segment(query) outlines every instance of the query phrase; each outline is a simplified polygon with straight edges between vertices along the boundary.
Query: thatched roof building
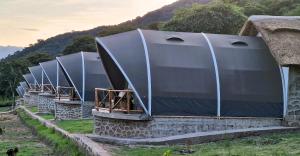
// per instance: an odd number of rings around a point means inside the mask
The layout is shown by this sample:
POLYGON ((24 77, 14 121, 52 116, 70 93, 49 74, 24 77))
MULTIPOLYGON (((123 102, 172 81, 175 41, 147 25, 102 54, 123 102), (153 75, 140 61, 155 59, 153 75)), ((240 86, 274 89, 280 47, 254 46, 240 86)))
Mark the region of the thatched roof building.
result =
POLYGON ((280 65, 300 65, 300 16, 259 16, 251 16, 245 24, 240 33, 240 35, 247 36, 254 36, 261 35, 264 40, 267 44, 272 54, 280 65))

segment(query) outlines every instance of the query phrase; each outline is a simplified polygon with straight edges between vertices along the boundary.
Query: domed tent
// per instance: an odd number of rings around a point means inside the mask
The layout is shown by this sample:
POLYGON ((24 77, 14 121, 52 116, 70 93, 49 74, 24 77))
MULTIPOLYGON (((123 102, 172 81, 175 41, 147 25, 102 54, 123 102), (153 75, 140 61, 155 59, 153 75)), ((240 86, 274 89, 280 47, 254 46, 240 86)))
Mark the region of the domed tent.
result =
POLYGON ((57 60, 62 68, 67 78, 71 83, 71 84, 75 89, 81 101, 94 101, 94 92, 95 88, 99 87, 102 88, 108 88, 110 85, 104 70, 98 53, 92 52, 82 52, 78 53, 57 57, 57 60))
POLYGON ((32 84, 33 85, 36 83, 34 78, 33 77, 31 73, 30 73, 23 75, 23 77, 27 83, 30 88, 32 84))
POLYGON ((33 77, 37 83, 37 85, 41 86, 43 84, 48 84, 49 82, 44 73, 41 66, 39 65, 31 67, 28 68, 33 77))
POLYGON ((283 111, 283 89, 280 70, 276 62, 262 39, 255 37, 245 37, 229 35, 221 35, 198 33, 164 32, 141 29, 106 37, 96 38, 97 48, 108 76, 112 84, 115 89, 127 89, 127 82, 137 97, 139 103, 143 108, 146 114, 151 115, 203 116, 246 117, 282 117, 283 111))
POLYGON ((25 91, 29 88, 26 82, 24 81, 23 81, 18 84, 20 84, 20 88, 21 86, 24 91, 25 91))
POLYGON ((50 83, 53 89, 56 90, 56 87, 61 86, 67 87, 70 86, 69 83, 66 78, 63 72, 61 67, 57 61, 57 59, 49 61, 40 63, 40 65, 42 69, 45 74, 45 75, 50 83))
POLYGON ((17 92, 20 97, 23 97, 25 92, 23 90, 21 87, 22 86, 18 86, 16 89, 17 92))

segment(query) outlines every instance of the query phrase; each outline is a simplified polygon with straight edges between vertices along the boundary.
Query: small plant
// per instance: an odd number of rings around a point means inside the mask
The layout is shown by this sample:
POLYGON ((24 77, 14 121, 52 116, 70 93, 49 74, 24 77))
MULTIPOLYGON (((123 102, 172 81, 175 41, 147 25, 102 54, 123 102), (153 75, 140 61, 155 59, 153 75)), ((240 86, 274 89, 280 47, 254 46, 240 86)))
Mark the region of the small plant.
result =
POLYGON ((164 152, 163 155, 164 156, 171 156, 172 152, 171 150, 168 150, 164 152))

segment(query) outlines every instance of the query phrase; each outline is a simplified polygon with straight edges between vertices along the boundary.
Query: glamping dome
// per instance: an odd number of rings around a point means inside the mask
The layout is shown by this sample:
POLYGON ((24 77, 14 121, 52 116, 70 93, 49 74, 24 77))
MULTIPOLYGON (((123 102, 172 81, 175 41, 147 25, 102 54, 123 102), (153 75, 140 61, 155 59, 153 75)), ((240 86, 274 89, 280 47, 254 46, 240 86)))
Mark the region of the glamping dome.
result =
POLYGON ((110 85, 104 70, 98 53, 94 52, 81 52, 79 53, 78 53, 57 57, 57 60, 62 68, 68 80, 75 89, 81 101, 94 101, 95 95, 94 97, 95 88, 99 87, 100 88, 109 88, 110 85))
POLYGON ((41 68, 42 68, 45 75, 53 88, 55 91, 57 86, 61 86, 68 87, 69 85, 69 84, 63 72, 61 67, 58 63, 57 60, 51 60, 46 62, 40 63, 41 68))
POLYGON ((146 114, 151 115, 201 116, 245 117, 282 117, 283 111, 283 89, 280 69, 261 38, 253 37, 245 37, 229 35, 221 35, 197 33, 167 32, 137 29, 137 30, 96 39, 98 51, 101 57, 103 64, 111 83, 115 89, 126 89, 128 85, 134 91, 139 103, 143 108, 146 114))
POLYGON ((43 84, 48 84, 49 82, 44 73, 41 66, 39 65, 31 67, 28 68, 33 77, 35 81, 40 87, 43 84))
POLYGON ((29 73, 24 75, 23 76, 23 77, 27 83, 30 88, 31 86, 31 85, 35 84, 35 80, 32 75, 33 74, 29 73))

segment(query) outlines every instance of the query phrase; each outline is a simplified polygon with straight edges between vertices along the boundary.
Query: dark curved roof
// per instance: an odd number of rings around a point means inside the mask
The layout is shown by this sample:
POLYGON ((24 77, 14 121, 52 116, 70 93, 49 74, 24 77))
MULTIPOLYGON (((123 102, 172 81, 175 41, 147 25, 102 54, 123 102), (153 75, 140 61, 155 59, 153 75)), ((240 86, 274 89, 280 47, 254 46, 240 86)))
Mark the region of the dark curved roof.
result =
POLYGON ((40 65, 42 68, 43 72, 44 72, 46 77, 54 89, 56 89, 57 86, 62 86, 66 87, 70 86, 65 76, 65 75, 62 70, 61 65, 60 67, 56 59, 49 61, 40 63, 40 65))
POLYGON ((23 97, 19 87, 21 86, 17 86, 16 91, 20 97, 23 97))
POLYGON ((25 81, 23 81, 18 84, 20 84, 20 88, 21 86, 24 91, 28 89, 29 87, 25 81))
POLYGON ((283 90, 280 69, 262 39, 254 37, 245 37, 229 35, 219 35, 199 33, 166 32, 146 30, 138 30, 100 38, 96 38, 98 50, 107 73, 114 88, 118 89, 122 89, 126 88, 126 81, 131 87, 148 115, 199 115, 214 116, 218 115, 225 116, 248 116, 271 117, 281 117, 283 112, 283 90))
POLYGON ((25 93, 25 90, 20 86, 18 86, 17 88, 17 92, 21 98, 22 97, 23 97, 25 93))
POLYGON ((104 70, 98 53, 92 52, 81 52, 79 53, 78 53, 57 57, 57 59, 67 77, 70 81, 72 85, 75 89, 77 93, 82 101, 94 101, 94 94, 95 88, 109 88, 110 86, 108 79, 104 70))
POLYGON ((38 85, 47 84, 49 84, 50 83, 48 79, 46 77, 43 71, 41 66, 39 65, 31 67, 28 68, 33 77, 36 81, 38 85))
POLYGON ((23 77, 27 83, 28 85, 33 84, 35 84, 35 80, 31 73, 29 73, 24 75, 23 76, 23 77))

